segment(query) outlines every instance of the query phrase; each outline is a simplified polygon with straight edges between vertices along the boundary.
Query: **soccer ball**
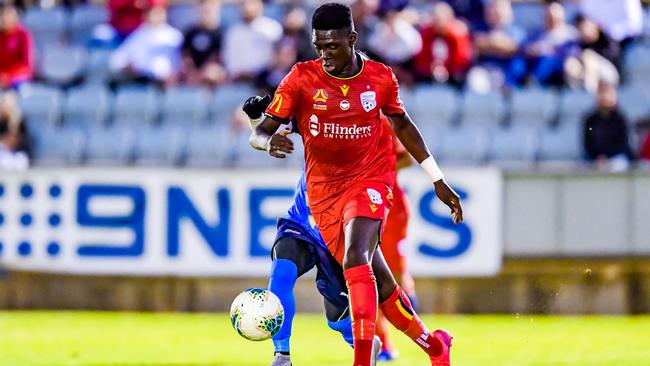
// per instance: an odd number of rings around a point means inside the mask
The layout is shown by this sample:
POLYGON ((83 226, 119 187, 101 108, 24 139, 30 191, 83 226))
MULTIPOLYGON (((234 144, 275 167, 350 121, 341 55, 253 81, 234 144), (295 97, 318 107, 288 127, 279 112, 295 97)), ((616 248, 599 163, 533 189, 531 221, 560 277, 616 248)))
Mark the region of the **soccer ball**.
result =
POLYGON ((230 313, 230 317, 232 325, 237 332, 243 337, 249 340, 256 341, 261 341, 273 337, 280 329, 284 319, 284 309, 279 299, 276 295, 265 289, 257 288, 249 288, 238 295, 234 300, 231 306, 230 313))

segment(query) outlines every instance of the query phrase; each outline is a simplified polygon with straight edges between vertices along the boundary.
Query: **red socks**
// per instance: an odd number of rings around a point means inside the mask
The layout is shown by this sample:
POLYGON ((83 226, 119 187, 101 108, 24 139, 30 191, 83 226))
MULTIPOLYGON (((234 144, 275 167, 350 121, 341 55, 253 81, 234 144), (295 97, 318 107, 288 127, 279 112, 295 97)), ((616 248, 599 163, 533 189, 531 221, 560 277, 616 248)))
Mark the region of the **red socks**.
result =
POLYGON ((413 309, 408 297, 401 287, 397 286, 395 291, 387 300, 379 305, 384 315, 392 325, 404 333, 415 342, 431 357, 435 357, 441 354, 442 350, 442 346, 438 340, 434 338, 421 321, 413 309))
POLYGON ((378 298, 375 278, 370 265, 368 264, 345 269, 344 274, 349 291, 350 305, 352 320, 352 328, 354 340, 354 366, 369 366, 371 357, 373 340, 375 332, 375 322, 377 315, 377 298, 378 298))

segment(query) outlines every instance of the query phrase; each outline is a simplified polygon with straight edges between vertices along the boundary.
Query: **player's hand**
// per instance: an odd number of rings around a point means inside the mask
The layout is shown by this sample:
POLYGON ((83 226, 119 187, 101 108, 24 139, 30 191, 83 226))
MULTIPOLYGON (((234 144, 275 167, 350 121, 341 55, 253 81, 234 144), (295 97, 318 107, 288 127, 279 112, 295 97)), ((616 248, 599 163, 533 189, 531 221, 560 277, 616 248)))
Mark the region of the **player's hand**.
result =
POLYGON ((284 130, 271 136, 268 146, 267 150, 271 156, 278 158, 286 158, 286 155, 292 153, 294 149, 292 140, 286 136, 291 132, 288 130, 284 130))
POLYGON ((462 209, 459 195, 442 179, 434 183, 436 194, 440 200, 448 206, 451 210, 452 219, 454 224, 456 224, 463 221, 462 209))
POLYGON ((270 103, 271 99, 270 95, 267 95, 263 97, 257 96, 253 96, 247 99, 243 105, 242 109, 252 121, 262 116, 267 107, 270 103))

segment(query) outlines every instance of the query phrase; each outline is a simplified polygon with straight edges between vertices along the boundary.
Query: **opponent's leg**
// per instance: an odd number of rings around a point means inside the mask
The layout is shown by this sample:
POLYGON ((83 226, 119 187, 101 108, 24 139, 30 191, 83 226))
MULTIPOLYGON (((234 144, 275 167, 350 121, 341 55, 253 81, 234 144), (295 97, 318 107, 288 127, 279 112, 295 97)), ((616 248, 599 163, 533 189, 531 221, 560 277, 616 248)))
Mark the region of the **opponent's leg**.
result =
POLYGON ((288 356, 290 352, 290 339, 291 335, 293 318, 295 314, 295 299, 293 293, 295 283, 297 278, 311 269, 315 264, 315 259, 312 254, 307 248, 307 244, 303 241, 292 237, 282 237, 275 244, 273 248, 273 263, 269 280, 268 288, 272 292, 279 298, 284 308, 285 317, 282 327, 273 338, 272 337, 276 355, 282 355, 277 357, 279 362, 272 365, 282 366, 291 364, 288 356))
POLYGON ((432 365, 438 366, 449 365, 449 349, 451 346, 451 335, 447 332, 443 330, 437 330, 432 334, 421 321, 410 302, 407 295, 396 282, 384 260, 380 249, 374 253, 372 264, 377 279, 380 307, 383 313, 391 324, 404 333, 426 352, 430 359, 432 365))
POLYGON ((345 253, 343 261, 344 273, 348 285, 352 318, 352 327, 354 339, 354 366, 369 366, 371 361, 373 339, 375 332, 375 323, 377 315, 377 286, 370 263, 370 259, 378 241, 382 220, 363 217, 354 217, 347 225, 345 229, 345 253))

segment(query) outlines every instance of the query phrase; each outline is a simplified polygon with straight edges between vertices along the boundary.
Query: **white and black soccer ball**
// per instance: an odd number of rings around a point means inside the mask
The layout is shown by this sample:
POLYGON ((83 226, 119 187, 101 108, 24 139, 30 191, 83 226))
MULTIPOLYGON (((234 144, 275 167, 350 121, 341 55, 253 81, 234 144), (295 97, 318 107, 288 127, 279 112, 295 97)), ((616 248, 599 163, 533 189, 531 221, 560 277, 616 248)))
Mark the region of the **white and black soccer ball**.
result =
POLYGON ((232 325, 237 332, 243 337, 249 340, 256 341, 260 341, 268 339, 275 335, 280 329, 284 320, 284 309, 279 299, 276 295, 265 289, 259 288, 249 288, 238 295, 234 300, 231 306, 230 313, 230 317, 232 325))

